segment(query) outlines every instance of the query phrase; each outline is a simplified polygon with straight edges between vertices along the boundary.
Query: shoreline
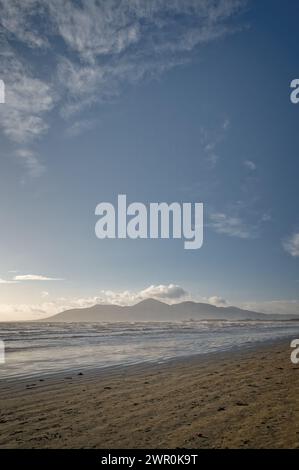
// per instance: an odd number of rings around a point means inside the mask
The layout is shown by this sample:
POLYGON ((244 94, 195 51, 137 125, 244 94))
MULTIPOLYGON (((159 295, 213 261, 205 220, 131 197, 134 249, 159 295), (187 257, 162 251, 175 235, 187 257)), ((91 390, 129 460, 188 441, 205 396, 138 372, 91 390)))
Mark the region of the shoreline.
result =
POLYGON ((100 367, 89 366, 67 368, 53 372, 43 371, 38 371, 33 374, 2 377, 0 367, 0 392, 4 381, 9 384, 15 384, 19 382, 24 382, 41 378, 45 380, 55 379, 61 379, 64 375, 83 373, 86 375, 105 377, 112 376, 127 369, 137 372, 139 370, 174 364, 181 364, 185 362, 189 362, 194 360, 198 362, 202 361, 216 360, 218 356, 222 356, 232 357, 236 354, 241 355, 246 352, 253 351, 281 344, 289 343, 294 339, 294 335, 281 338, 272 338, 264 340, 252 342, 246 345, 235 345, 225 350, 220 350, 204 353, 200 353, 189 355, 180 356, 157 360, 151 360, 132 363, 125 363, 113 365, 109 365, 100 367))
POLYGON ((174 448, 178 447, 195 448, 244 448, 248 447, 289 448, 299 447, 299 399, 297 392, 299 385, 299 366, 293 365, 290 360, 291 350, 289 340, 282 339, 239 350, 180 358, 157 364, 144 363, 106 371, 92 370, 61 374, 53 376, 1 382, 0 391, 0 448, 174 448))

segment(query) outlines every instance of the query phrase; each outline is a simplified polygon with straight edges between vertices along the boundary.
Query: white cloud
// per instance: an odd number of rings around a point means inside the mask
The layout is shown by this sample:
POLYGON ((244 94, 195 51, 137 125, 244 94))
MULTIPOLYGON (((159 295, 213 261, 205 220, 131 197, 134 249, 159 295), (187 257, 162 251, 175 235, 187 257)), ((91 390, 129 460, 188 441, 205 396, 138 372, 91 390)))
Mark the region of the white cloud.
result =
POLYGON ((229 305, 226 300, 222 297, 218 296, 212 296, 207 299, 209 304, 219 307, 225 307, 229 305))
POLYGON ((26 149, 19 149, 15 152, 16 156, 22 160, 28 171, 29 175, 33 177, 37 177, 41 175, 45 170, 45 166, 41 164, 36 154, 32 150, 26 149))
POLYGON ((60 281, 64 279, 58 278, 54 278, 41 275, 27 274, 25 275, 18 275, 14 277, 14 281, 60 281))
POLYGON ((257 169, 255 168, 257 168, 255 163, 253 161, 249 160, 246 160, 243 162, 245 167, 250 170, 253 171, 257 169))
POLYGON ((295 233, 291 236, 285 240, 283 242, 283 247, 290 255, 294 257, 298 257, 299 255, 299 232, 298 232, 296 233, 295 233))
POLYGON ((217 233, 224 234, 229 236, 236 237, 244 239, 254 238, 256 235, 254 227, 249 227, 240 217, 236 216, 230 216, 224 213, 213 213, 209 215, 210 221, 209 226, 213 228, 217 233))
POLYGON ((104 303, 124 305, 130 305, 138 302, 145 299, 149 298, 153 298, 159 300, 165 301, 169 303, 175 302, 189 297, 188 292, 180 286, 173 284, 167 285, 152 285, 146 288, 139 291, 131 291, 127 290, 123 291, 117 291, 105 290, 101 291, 96 303, 104 303))
POLYGON ((140 295, 145 298, 168 299, 168 300, 172 299, 177 300, 186 297, 188 294, 181 286, 172 284, 167 285, 152 285, 145 289, 140 292, 140 295))

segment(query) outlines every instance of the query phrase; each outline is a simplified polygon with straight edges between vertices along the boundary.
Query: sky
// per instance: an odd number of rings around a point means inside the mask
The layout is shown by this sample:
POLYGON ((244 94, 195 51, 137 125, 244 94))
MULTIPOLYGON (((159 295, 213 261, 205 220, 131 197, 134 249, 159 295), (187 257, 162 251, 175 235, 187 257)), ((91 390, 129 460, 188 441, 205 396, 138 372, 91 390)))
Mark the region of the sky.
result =
POLYGON ((47 0, 0 0, 0 78, 5 82, 5 103, 0 105, 0 215, 0 321, 35 319, 69 308, 90 306, 96 303, 131 304, 150 296, 170 303, 190 299, 223 306, 235 305, 269 313, 298 313, 299 245, 298 186, 299 106, 290 102, 290 82, 299 76, 297 47, 299 36, 297 22, 299 6, 295 1, 191 0, 71 1, 47 0), (182 240, 98 240, 95 235, 95 208, 100 201, 116 204, 118 194, 126 194, 129 202, 204 202, 204 243, 200 250, 184 250, 182 240))

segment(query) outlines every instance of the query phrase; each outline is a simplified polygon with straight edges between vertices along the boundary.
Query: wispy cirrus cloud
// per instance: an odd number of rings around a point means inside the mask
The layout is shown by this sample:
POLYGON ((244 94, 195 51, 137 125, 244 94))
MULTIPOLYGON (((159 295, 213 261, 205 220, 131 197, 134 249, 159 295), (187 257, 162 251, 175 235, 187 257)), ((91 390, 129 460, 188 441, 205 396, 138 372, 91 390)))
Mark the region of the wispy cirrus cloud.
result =
POLYGON ((243 162, 245 167, 250 170, 253 171, 255 171, 257 167, 255 163, 251 160, 246 160, 243 162))
POLYGON ((213 129, 208 129, 204 127, 201 127, 200 132, 200 142, 202 146, 203 155, 211 169, 214 169, 220 157, 218 149, 219 144, 222 142, 231 125, 230 120, 227 116, 221 124, 221 125, 213 129))
POLYGON ((15 154, 24 164, 30 176, 34 177, 38 177, 39 176, 45 171, 45 167, 40 161, 36 153, 32 150, 24 148, 20 148, 16 150, 15 154))
MULTIPOLYGON (((40 139, 50 128, 49 114, 54 108, 65 120, 99 103, 115 98, 126 85, 135 83, 143 79, 156 77, 168 70, 191 59, 194 52, 201 46, 236 31, 239 27, 234 24, 234 19, 247 2, 243 0, 216 0, 212 2, 206 0, 164 1, 159 0, 117 1, 92 0, 79 2, 53 0, 0 0, 1 16, 0 23, 1 75, 6 81, 6 105, 1 109, 0 125, 6 137, 16 144, 27 145, 40 139), (43 62, 51 64, 51 73, 44 73, 43 62), (27 53, 20 55, 20 50, 25 48, 27 53)), ((84 118, 80 125, 70 125, 69 135, 75 135, 91 127, 84 125, 84 118)), ((30 171, 34 177, 39 173, 30 171)))
POLYGON ((164 53, 192 50, 198 43, 206 43, 232 31, 232 26, 226 22, 236 14, 246 2, 242 0, 217 0, 213 2, 205 0, 166 1, 154 0, 150 2, 146 0, 128 1, 119 2, 114 0, 108 2, 91 0, 83 2, 81 7, 70 0, 63 1, 53 0, 48 2, 50 15, 54 26, 69 48, 78 54, 84 61, 94 64, 99 57, 132 52, 131 61, 133 56, 139 56, 145 59, 158 53, 164 53), (142 51, 136 50, 135 45, 142 45, 142 51))
POLYGON ((68 127, 66 131, 66 135, 69 137, 75 137, 79 136, 85 132, 93 129, 97 127, 98 123, 95 119, 84 119, 76 121, 68 127))
POLYGON ((47 277, 49 276, 30 274, 26 274, 24 275, 18 275, 14 276, 13 280, 16 281, 62 281, 65 280, 61 278, 47 277))
POLYGON ((209 214, 209 220, 210 220, 208 225, 218 233, 227 235, 232 237, 236 237, 246 239, 255 238, 257 235, 256 231, 256 227, 252 226, 243 220, 242 217, 229 215, 219 212, 209 214))
POLYGON ((35 72, 31 64, 21 59, 19 53, 13 49, 5 39, 0 42, 1 50, 1 75, 6 85, 6 89, 5 104, 1 105, 0 121, 0 125, 5 136, 10 140, 18 144, 27 144, 39 138, 48 131, 49 125, 46 120, 46 115, 54 106, 55 101, 54 98, 55 94, 51 84, 35 76, 35 72))
POLYGON ((30 47, 35 48, 46 47, 48 46, 48 42, 47 38, 43 32, 44 28, 44 24, 36 22, 34 22, 34 18, 38 18, 38 16, 44 16, 46 13, 46 1, 30 0, 0 0, 1 14, 1 26, 5 32, 8 39, 16 39, 23 43, 25 43, 30 47))
POLYGON ((75 53, 75 57, 63 56, 58 64, 58 72, 59 82, 63 84, 69 101, 62 106, 63 115, 68 116, 94 104, 117 96, 125 85, 135 83, 145 78, 153 78, 178 65, 190 60, 192 52, 198 47, 235 31, 235 27, 230 23, 235 14, 244 6, 245 2, 237 0, 219 0, 213 3, 204 0, 177 2, 155 0, 149 3, 145 0, 134 2, 85 2, 83 8, 76 7, 70 2, 50 2, 49 7, 52 19, 61 37, 70 49, 75 53))
POLYGON ((282 242, 284 250, 292 256, 294 257, 298 257, 299 255, 299 232, 296 232, 282 242))

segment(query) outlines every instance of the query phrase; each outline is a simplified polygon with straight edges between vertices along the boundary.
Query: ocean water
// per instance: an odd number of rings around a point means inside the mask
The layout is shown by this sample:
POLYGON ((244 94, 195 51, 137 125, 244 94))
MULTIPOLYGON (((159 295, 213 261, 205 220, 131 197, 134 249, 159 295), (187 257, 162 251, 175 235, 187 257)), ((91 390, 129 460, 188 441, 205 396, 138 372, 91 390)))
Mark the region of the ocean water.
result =
POLYGON ((32 376, 74 370, 83 370, 87 368, 101 368, 150 362, 162 362, 172 358, 232 350, 238 348, 245 348, 256 343, 281 338, 299 338, 299 322, 291 321, 285 322, 209 321, 187 322, 165 323, 76 323, 72 324, 52 323, 0 323, 0 340, 4 341, 5 349, 5 363, 0 364, 0 380, 5 378, 32 376))

